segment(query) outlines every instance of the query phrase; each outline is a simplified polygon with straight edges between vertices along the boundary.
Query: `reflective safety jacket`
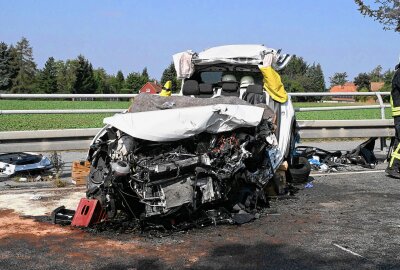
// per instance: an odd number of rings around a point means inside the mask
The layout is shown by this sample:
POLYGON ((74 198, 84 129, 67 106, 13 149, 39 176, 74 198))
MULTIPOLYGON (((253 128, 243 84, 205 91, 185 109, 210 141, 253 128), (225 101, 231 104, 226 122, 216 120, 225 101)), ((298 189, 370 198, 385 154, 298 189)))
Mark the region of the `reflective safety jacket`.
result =
POLYGON ((261 70, 263 77, 263 88, 266 90, 273 100, 280 103, 285 103, 288 99, 288 95, 283 86, 280 75, 270 66, 265 67, 261 66, 259 66, 260 71, 261 70))
POLYGON ((171 81, 167 81, 162 88, 162 91, 160 92, 160 96, 171 96, 172 92, 172 83, 171 81))
POLYGON ((400 68, 396 70, 396 71, 392 81, 392 88, 390 97, 390 101, 392 109, 392 116, 395 117, 400 116, 400 68))

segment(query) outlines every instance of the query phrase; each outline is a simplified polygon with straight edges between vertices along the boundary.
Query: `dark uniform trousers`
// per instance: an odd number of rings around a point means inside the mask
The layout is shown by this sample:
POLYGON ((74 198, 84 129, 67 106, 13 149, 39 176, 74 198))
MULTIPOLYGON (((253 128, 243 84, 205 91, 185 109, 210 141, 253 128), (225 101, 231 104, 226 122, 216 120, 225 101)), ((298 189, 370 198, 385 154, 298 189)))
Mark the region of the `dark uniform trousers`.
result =
POLYGON ((394 119, 395 131, 395 140, 393 150, 390 161, 388 169, 399 171, 400 163, 400 70, 397 65, 397 69, 393 78, 392 83, 392 89, 390 99, 392 110, 392 115, 394 119))

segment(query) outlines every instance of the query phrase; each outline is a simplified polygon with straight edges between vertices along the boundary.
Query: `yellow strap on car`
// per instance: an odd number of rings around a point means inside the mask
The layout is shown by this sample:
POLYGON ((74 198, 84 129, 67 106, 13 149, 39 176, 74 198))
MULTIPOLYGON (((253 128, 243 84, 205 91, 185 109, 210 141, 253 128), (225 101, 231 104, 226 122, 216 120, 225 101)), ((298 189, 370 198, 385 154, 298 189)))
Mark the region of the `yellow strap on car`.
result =
POLYGON ((263 75, 263 80, 264 86, 263 84, 264 89, 268 92, 272 99, 280 103, 284 103, 288 100, 288 96, 286 91, 285 90, 283 85, 279 74, 270 66, 266 67, 261 67, 262 66, 259 67, 263 75))

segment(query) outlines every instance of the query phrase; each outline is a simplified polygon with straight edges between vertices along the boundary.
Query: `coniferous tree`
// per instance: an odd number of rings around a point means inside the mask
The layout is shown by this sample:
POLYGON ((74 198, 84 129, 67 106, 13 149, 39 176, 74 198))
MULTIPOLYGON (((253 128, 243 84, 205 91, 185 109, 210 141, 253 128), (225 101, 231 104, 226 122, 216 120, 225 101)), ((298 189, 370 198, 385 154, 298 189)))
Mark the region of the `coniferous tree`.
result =
POLYGON ((322 66, 318 63, 316 67, 316 76, 317 80, 316 83, 319 90, 320 88, 320 92, 325 92, 326 90, 325 79, 324 74, 322 68, 322 66))
POLYGON ((48 57, 50 58, 46 61, 44 69, 40 72, 39 79, 39 90, 46 93, 50 94, 55 93, 58 91, 57 77, 57 68, 56 63, 53 57, 48 57))
POLYGON ((94 78, 96 82, 96 92, 98 93, 107 94, 111 93, 111 89, 108 78, 109 77, 104 69, 105 68, 99 68, 95 70, 94 71, 94 78))
POLYGON ((6 90, 6 91, 10 90, 11 86, 12 74, 10 64, 11 59, 7 44, 1 41, 0 46, 0 90, 6 90))
POLYGON ((75 72, 75 77, 76 77, 73 88, 73 93, 83 94, 84 93, 90 94, 95 93, 96 89, 96 82, 94 78, 93 69, 92 64, 81 55, 79 55, 77 59, 77 66, 75 72))
POLYGON ((142 72, 141 76, 142 76, 144 80, 149 81, 149 76, 148 72, 147 67, 145 67, 142 72))
POLYGON ((8 52, 10 59, 9 66, 11 77, 11 84, 9 90, 11 91, 16 77, 17 77, 19 70, 19 64, 18 55, 17 51, 13 45, 10 45, 8 51, 8 52))
POLYGON ((161 84, 164 85, 167 81, 171 81, 172 83, 172 92, 176 92, 180 90, 181 81, 177 79, 177 76, 175 68, 173 61, 164 71, 161 78, 161 84))
POLYGON ((125 80, 124 76, 121 70, 120 69, 117 73, 116 78, 116 89, 117 93, 121 92, 119 91, 124 88, 125 80))
POLYGON ((16 63, 18 70, 17 74, 13 81, 12 92, 31 92, 33 88, 34 81, 36 73, 36 65, 34 61, 32 52, 32 48, 29 44, 29 41, 23 37, 16 45, 15 49, 16 57, 16 63))

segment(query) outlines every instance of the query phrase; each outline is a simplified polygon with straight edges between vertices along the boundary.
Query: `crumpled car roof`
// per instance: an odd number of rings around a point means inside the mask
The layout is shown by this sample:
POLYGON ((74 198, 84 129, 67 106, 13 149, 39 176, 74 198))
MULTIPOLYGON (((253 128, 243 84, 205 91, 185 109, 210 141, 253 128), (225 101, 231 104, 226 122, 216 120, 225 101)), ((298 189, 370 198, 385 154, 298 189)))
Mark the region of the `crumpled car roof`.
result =
POLYGON ((275 50, 262 45, 257 45, 248 44, 244 45, 231 45, 219 46, 207 49, 199 53, 197 59, 204 61, 206 60, 210 60, 210 62, 217 60, 226 59, 247 58, 255 60, 255 62, 261 62, 263 57, 266 52, 270 52, 275 50))

